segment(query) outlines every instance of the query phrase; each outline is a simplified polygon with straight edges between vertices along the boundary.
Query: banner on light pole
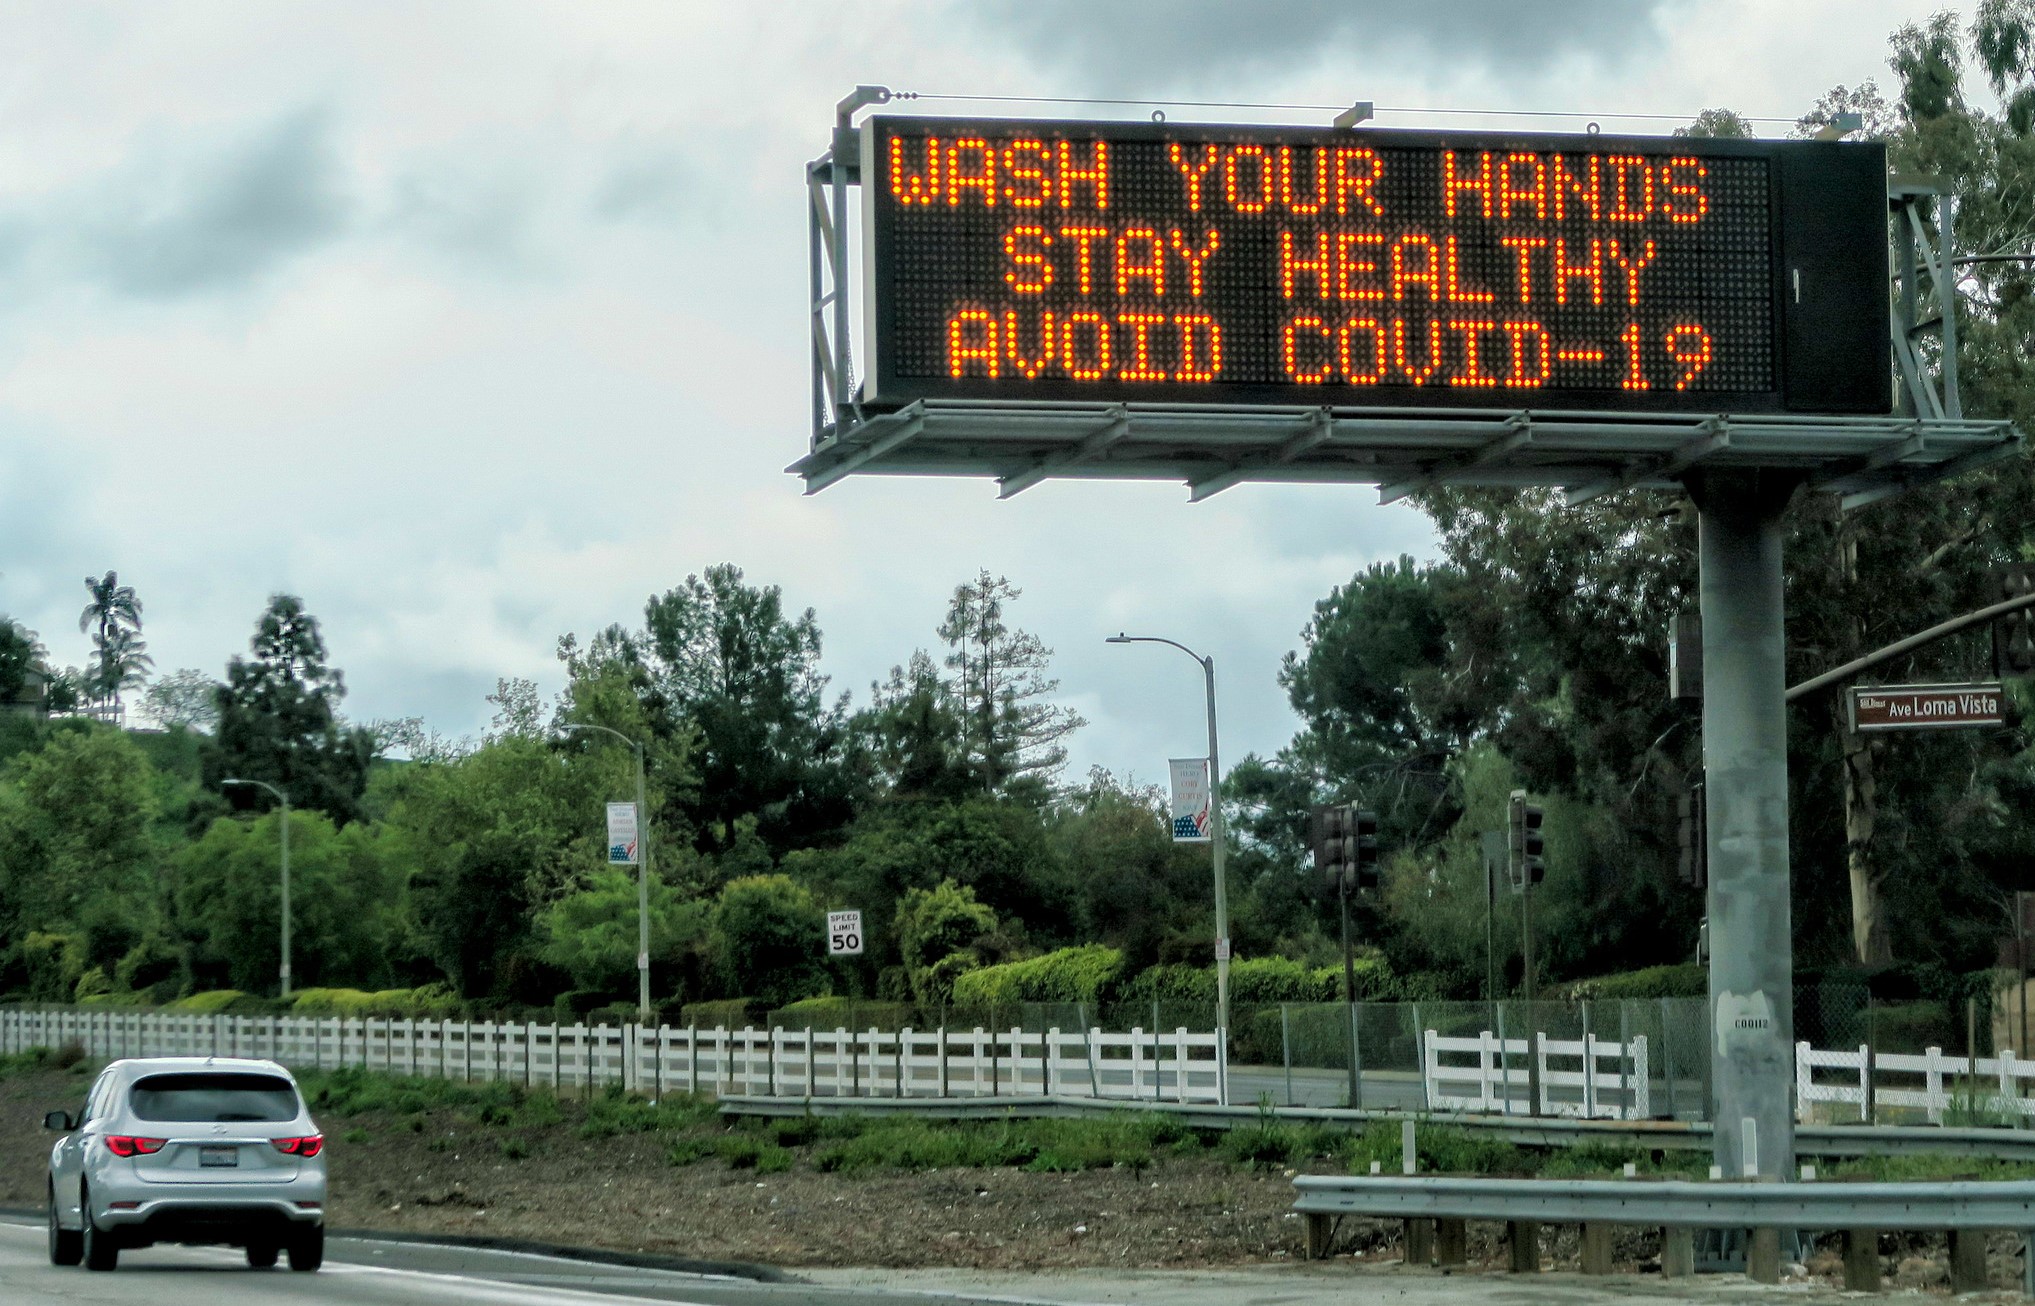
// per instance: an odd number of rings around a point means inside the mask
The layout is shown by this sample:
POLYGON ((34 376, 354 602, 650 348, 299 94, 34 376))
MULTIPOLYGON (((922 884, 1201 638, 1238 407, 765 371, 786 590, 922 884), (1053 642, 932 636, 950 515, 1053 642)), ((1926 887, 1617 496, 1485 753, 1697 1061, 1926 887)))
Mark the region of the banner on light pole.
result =
POLYGON ((1210 788, 1208 762, 1206 758, 1170 759, 1171 798, 1170 803, 1173 840, 1177 842, 1209 842, 1211 835, 1210 788))
POLYGON ((638 810, 633 802, 612 802, 607 805, 607 862, 612 865, 636 865, 640 863, 638 810))

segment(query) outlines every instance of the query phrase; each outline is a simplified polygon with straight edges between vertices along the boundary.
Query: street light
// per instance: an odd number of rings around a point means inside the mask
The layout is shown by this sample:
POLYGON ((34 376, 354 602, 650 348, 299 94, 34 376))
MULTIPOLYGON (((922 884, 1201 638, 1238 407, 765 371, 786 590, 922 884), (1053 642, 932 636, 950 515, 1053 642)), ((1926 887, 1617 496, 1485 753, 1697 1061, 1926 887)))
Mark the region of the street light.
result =
POLYGON ((594 724, 566 724, 560 728, 566 733, 593 731, 613 736, 629 746, 635 755, 639 855, 639 950, 637 956, 639 984, 639 1020, 646 1025, 651 1020, 649 970, 649 923, 647 881, 650 868, 650 822, 646 804, 644 751, 642 746, 617 730, 594 724))
POLYGON ((292 991, 291 942, 292 934, 289 849, 290 845, 290 803, 287 794, 277 787, 262 781, 228 778, 220 780, 221 787, 233 786, 261 788, 279 800, 281 815, 280 856, 281 868, 281 951, 280 980, 281 996, 288 1000, 292 991))
POLYGON ((1183 644, 1161 637, 1119 635, 1104 640, 1112 644, 1149 642, 1169 645, 1185 653, 1201 665, 1205 677, 1208 742, 1212 856, 1216 918, 1218 1006, 1218 1027, 1226 1039, 1229 1022, 1229 937, 1226 886, 1226 854, 1219 765, 1214 663, 1212 656, 1202 656, 1183 644))

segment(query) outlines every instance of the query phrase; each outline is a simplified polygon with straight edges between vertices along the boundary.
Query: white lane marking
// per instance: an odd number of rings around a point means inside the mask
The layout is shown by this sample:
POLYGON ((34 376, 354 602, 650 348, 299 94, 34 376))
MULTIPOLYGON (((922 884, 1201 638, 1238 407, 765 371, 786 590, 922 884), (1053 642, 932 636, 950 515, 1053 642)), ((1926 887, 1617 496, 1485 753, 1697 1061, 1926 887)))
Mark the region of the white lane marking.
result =
MULTIPOLYGON (((479 1277, 392 1267, 328 1261, 319 1274, 342 1276, 356 1275, 397 1277, 430 1282, 430 1300, 466 1301, 497 1306, 547 1306, 551 1303, 570 1301, 596 1306, 703 1306, 707 1304, 668 1298, 655 1298, 561 1287, 523 1285, 479 1277)), ((243 1264, 243 1254, 234 1249, 202 1247, 176 1247, 168 1250, 202 1263, 217 1263, 223 1270, 243 1264)), ((46 1232, 43 1226, 0 1216, 0 1229, 41 1238, 46 1232)), ((598 1265, 526 1253, 489 1253, 493 1255, 513 1254, 587 1269, 598 1265)), ((285 1283, 311 1285, 286 1274, 285 1283)), ((235 1279, 233 1287, 245 1286, 245 1280, 235 1279)), ((445 1251, 466 1250, 446 1246, 445 1251)))
POLYGON ((549 1303, 571 1301, 590 1303, 637 1303, 641 1306, 706 1306, 671 1298, 654 1298, 551 1286, 537 1287, 440 1272, 347 1263, 332 1263, 321 1272, 345 1275, 380 1275, 425 1280, 454 1291, 457 1299, 514 1306, 525 1303, 529 1306, 545 1306, 549 1303))

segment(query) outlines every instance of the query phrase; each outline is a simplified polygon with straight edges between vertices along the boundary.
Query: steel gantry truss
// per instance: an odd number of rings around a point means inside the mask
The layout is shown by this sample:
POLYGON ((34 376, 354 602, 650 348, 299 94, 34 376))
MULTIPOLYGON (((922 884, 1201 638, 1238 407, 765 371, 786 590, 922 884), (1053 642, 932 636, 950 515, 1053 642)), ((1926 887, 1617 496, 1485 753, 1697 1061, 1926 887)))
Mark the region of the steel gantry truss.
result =
POLYGON ((1563 487, 1572 506, 1626 488, 1677 489, 1692 471, 1762 469, 1798 472, 1811 489, 1839 494, 1850 509, 2006 456, 2020 448, 2020 436, 2007 422, 1915 417, 1850 418, 1712 415, 1707 417, 1485 410, 1291 408, 920 400, 892 413, 858 415, 821 433, 810 453, 789 468, 814 493, 856 473, 994 477, 1006 498, 1050 478, 1180 480, 1196 502, 1244 482, 1374 484, 1386 503, 1437 487, 1563 487))

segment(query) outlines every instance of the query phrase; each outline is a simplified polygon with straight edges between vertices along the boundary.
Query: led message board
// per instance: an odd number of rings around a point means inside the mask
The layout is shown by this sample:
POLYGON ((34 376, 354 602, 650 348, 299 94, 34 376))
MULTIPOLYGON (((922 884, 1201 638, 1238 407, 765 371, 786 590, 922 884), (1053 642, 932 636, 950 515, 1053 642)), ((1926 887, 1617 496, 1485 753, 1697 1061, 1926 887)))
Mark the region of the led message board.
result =
POLYGON ((1087 400, 1720 412, 1886 413, 1891 405, 1885 150, 1866 144, 875 117, 862 128, 868 375, 863 399, 879 406, 924 398, 1087 400))

